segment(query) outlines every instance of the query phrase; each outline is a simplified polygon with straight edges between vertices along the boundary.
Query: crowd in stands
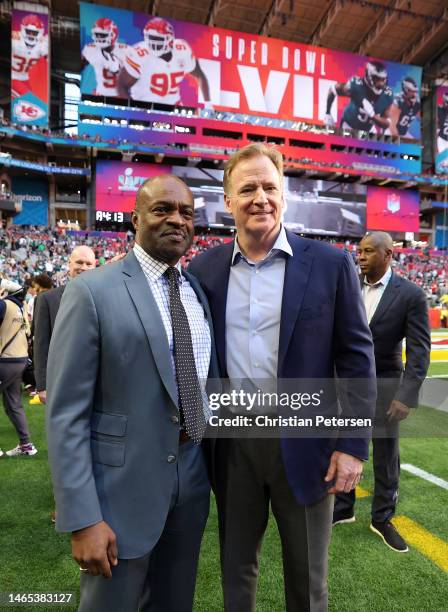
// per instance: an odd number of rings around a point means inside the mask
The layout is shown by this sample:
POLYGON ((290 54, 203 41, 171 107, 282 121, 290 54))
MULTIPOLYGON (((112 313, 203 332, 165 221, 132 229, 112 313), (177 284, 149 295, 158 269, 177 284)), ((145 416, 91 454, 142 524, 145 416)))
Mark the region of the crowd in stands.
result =
MULTIPOLYGON (((0 275, 4 278, 21 283, 38 274, 45 273, 51 277, 55 286, 65 283, 68 267, 69 254, 78 245, 85 244, 94 250, 98 265, 102 265, 118 254, 128 251, 133 245, 133 232, 116 234, 96 232, 66 232, 59 230, 17 226, 6 230, 0 230, 0 275)), ((397 249, 394 253, 394 271, 421 286, 425 292, 431 306, 436 304, 441 296, 448 292, 448 255, 426 249, 413 251, 397 249)), ((231 239, 207 235, 197 235, 189 251, 181 260, 181 265, 186 266, 193 257, 199 253, 231 239)), ((335 246, 349 249, 356 262, 357 248, 355 243, 346 242, 335 246)))

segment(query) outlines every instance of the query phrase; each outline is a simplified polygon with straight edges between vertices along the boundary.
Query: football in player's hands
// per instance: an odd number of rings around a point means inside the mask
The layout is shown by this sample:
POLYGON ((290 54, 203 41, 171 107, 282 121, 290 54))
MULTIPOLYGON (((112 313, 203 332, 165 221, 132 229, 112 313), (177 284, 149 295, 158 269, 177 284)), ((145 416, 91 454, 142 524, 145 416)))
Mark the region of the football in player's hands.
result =
POLYGON ((117 73, 120 69, 120 63, 117 57, 111 52, 109 52, 103 49, 102 51, 103 55, 106 59, 105 68, 112 73, 117 73))
POLYGON ((324 117, 324 121, 325 125, 329 128, 333 128, 336 124, 336 123, 331 113, 327 113, 324 117))
POLYGON ((365 98, 362 101, 362 105, 364 110, 368 116, 370 118, 371 118, 375 115, 375 111, 373 106, 370 101, 365 98))

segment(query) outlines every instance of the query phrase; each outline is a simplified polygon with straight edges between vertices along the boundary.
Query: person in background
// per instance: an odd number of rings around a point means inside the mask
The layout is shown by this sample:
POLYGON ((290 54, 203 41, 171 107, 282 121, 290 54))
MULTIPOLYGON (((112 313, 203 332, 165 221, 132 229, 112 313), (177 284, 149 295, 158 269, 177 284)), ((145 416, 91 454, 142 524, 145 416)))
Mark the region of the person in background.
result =
MULTIPOLYGON (((359 246, 359 265, 361 272, 361 285, 365 308, 374 343, 377 381, 377 398, 373 438, 373 463, 375 484, 371 510, 372 516, 370 528, 392 550, 403 553, 408 552, 408 545, 391 522, 395 512, 398 496, 400 466, 399 453, 399 423, 410 415, 411 409, 418 406, 418 394, 429 367, 431 343, 427 299, 422 289, 408 280, 393 273, 391 267, 393 244, 391 236, 385 232, 373 232, 365 235, 359 246), (406 342, 406 365, 402 360, 402 346, 404 338, 406 342)), ((355 491, 337 492, 333 520, 334 525, 354 522, 355 491)))
MULTIPOLYGON (((45 292, 40 292, 36 299, 33 321, 34 335, 33 347, 34 367, 34 371, 36 382, 36 388, 41 402, 46 403, 46 374, 48 354, 51 339, 56 317, 66 285, 63 285, 45 292)), ((73 279, 83 272, 95 268, 96 260, 94 252, 90 247, 82 245, 75 248, 72 252, 69 259, 69 265, 68 280, 73 279)))
POLYGON ((26 293, 25 287, 10 293, 0 301, 0 391, 3 396, 4 410, 16 430, 19 440, 18 445, 5 453, 0 449, 0 456, 5 455, 10 457, 23 456, 33 456, 38 452, 31 440, 28 424, 22 401, 21 387, 22 375, 28 360, 28 336, 30 332, 29 322, 24 305, 26 293))

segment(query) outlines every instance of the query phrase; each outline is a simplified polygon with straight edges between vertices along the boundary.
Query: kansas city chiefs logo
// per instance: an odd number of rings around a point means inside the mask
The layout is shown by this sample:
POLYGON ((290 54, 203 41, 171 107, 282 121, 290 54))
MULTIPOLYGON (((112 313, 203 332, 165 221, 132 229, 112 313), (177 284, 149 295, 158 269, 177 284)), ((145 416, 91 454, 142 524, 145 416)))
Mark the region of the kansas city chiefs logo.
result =
POLYGON ((14 107, 13 113, 16 118, 22 122, 30 122, 35 121, 45 116, 45 110, 33 103, 28 101, 19 101, 14 107))

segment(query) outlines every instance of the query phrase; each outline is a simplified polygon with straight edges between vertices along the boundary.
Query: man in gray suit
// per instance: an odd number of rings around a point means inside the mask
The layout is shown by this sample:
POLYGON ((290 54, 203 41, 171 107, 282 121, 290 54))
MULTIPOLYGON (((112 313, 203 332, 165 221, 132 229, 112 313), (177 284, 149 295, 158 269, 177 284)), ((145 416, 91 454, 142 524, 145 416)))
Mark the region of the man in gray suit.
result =
POLYGON ((82 275, 66 286, 51 342, 48 366, 48 447, 57 508, 56 530, 72 533, 72 553, 81 570, 81 598, 79 610, 85 612, 151 610, 170 612, 191 612, 200 544, 209 509, 209 484, 200 442, 206 423, 205 380, 209 374, 217 377, 213 348, 211 319, 205 296, 193 276, 181 271, 178 262, 193 241, 194 202, 192 193, 181 179, 166 175, 146 181, 138 192, 132 219, 136 234, 135 250, 115 264, 82 275))
MULTIPOLYGON (((410 409, 418 405, 418 394, 429 366, 431 342, 427 302, 424 292, 415 284, 393 273, 391 267, 393 243, 390 235, 384 232, 373 232, 365 235, 359 246, 359 263, 361 271, 361 285, 366 312, 374 343, 377 381, 377 398, 374 430, 372 439, 375 487, 372 504, 372 518, 370 528, 392 550, 403 553, 408 551, 408 545, 391 522, 397 504, 400 466, 399 459, 399 422, 409 415, 410 409), (406 338, 406 364, 403 368, 402 353, 402 341, 406 338)), ((354 522, 355 489, 348 493, 337 493, 332 525, 354 522)))
MULTIPOLYGON (((40 399, 44 404, 46 401, 46 373, 49 347, 56 317, 65 288, 65 284, 41 293, 40 292, 35 301, 32 329, 33 337, 33 351, 34 373, 36 381, 36 388, 40 399)), ((68 275, 69 280, 74 278, 83 272, 95 268, 95 264, 96 260, 94 251, 90 247, 83 245, 74 248, 69 258, 68 275)))

